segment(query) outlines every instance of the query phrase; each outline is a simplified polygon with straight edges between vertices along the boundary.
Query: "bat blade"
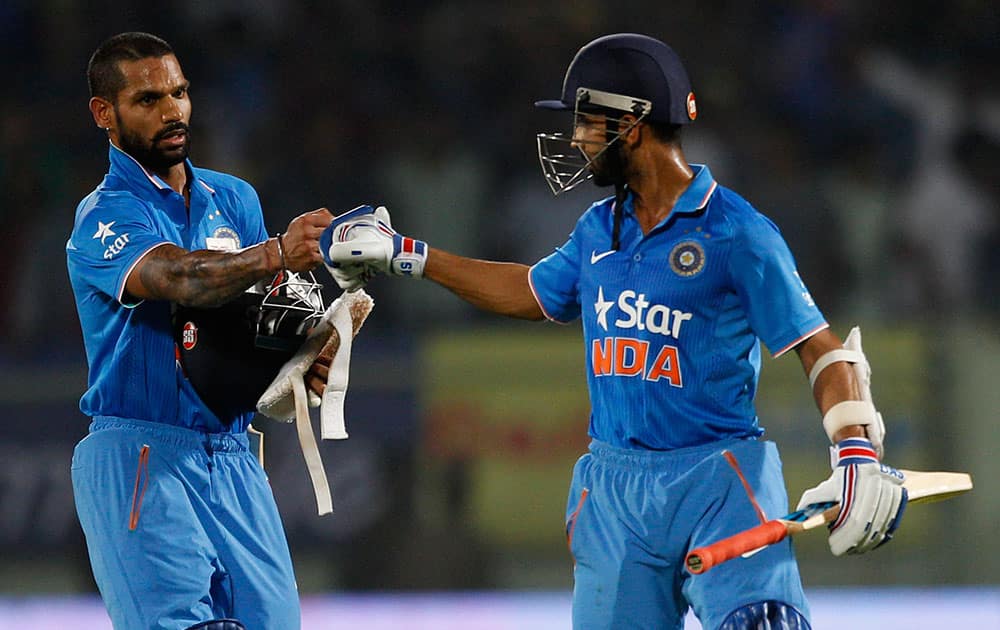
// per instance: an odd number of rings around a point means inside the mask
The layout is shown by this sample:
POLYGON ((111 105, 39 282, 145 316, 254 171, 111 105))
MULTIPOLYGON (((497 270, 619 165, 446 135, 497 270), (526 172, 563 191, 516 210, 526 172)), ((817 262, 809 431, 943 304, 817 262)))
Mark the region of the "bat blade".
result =
MULTIPOLYGON (((700 574, 721 563, 743 555, 750 555, 769 545, 779 542, 788 536, 812 529, 836 519, 839 513, 839 503, 814 504, 780 518, 772 520, 709 545, 691 550, 685 558, 685 565, 692 574, 700 574)), ((934 502, 951 498, 972 490, 973 486, 971 477, 968 473, 901 470, 904 476, 903 486, 907 489, 910 503, 917 504, 934 502)))
POLYGON ((903 485, 907 490, 909 498, 908 502, 913 504, 928 503, 949 499, 972 490, 973 486, 972 478, 968 473, 952 472, 930 472, 907 470, 899 470, 905 477, 903 485))

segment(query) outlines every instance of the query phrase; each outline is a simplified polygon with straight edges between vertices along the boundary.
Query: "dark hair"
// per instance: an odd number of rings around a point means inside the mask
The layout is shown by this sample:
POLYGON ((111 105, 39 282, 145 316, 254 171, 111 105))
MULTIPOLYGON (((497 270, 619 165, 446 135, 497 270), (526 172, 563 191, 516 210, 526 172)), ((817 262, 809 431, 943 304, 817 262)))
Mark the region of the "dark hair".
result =
POLYGON ((122 61, 132 61, 155 57, 160 57, 173 54, 173 49, 167 42, 156 36, 141 32, 126 32, 113 36, 102 43, 91 56, 87 70, 87 76, 91 97, 99 97, 113 102, 118 94, 126 85, 125 78, 118 64, 122 61))
POLYGON ((682 127, 684 125, 650 121, 643 121, 646 126, 652 131, 653 136, 662 142, 672 144, 680 145, 682 127))

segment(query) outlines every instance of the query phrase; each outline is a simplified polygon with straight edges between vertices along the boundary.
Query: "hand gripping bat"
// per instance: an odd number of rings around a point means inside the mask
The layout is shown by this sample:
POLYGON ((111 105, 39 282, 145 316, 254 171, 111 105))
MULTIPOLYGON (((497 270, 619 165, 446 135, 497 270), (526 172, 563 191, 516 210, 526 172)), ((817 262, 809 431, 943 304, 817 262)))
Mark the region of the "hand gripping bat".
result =
MULTIPOLYGON (((789 536, 809 530, 833 521, 837 518, 840 508, 836 501, 814 504, 776 519, 769 520, 762 524, 706 546, 690 550, 685 559, 685 565, 692 574, 700 574, 717 565, 740 556, 748 557, 767 546, 778 542, 789 536)), ((900 470, 906 476, 902 486, 907 490, 909 504, 929 503, 951 498, 972 490, 973 484, 970 474, 955 472, 931 472, 900 470)))

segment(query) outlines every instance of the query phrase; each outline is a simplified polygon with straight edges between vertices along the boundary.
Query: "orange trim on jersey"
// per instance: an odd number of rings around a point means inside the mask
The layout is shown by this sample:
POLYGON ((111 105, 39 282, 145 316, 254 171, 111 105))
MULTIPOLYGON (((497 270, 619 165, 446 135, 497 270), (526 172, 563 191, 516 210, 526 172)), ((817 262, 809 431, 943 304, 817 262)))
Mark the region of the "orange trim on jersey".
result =
POLYGON ((558 324, 565 325, 569 324, 569 322, 559 320, 550 315, 546 310, 534 286, 531 273, 535 265, 534 265, 529 269, 528 280, 529 288, 544 317, 548 320, 558 324))
POLYGON ((581 493, 581 495, 577 505, 568 522, 567 537, 567 546, 572 556, 572 551, 571 547, 576 524, 578 517, 589 494, 589 488, 584 488, 581 493))
POLYGON ((710 198, 715 191, 717 187, 717 182, 713 181, 707 192, 699 204, 696 209, 700 209, 704 208, 707 204, 710 198))
POLYGON ((187 377, 186 371, 183 363, 183 356, 179 345, 175 342, 174 346, 175 354, 175 362, 177 369, 179 369, 182 375, 184 375, 186 379, 187 377))
POLYGON ((134 486, 129 522, 129 530, 133 531, 137 529, 141 508, 142 501, 148 484, 148 471, 149 449, 149 445, 143 445, 140 451, 134 486))
POLYGON ((803 335, 794 341, 772 354, 773 358, 777 358, 800 343, 821 331, 829 328, 829 324, 825 321, 823 324, 803 335))
POLYGON ((735 456, 730 450, 724 450, 722 454, 736 473, 747 495, 761 522, 761 523, 767 523, 767 516, 759 505, 751 488, 740 468, 735 456))
POLYGON ((117 301, 127 308, 134 308, 144 302, 144 300, 140 300, 134 304, 124 304, 124 300, 127 290, 128 279, 139 264, 147 255, 155 249, 164 245, 173 245, 168 241, 162 241, 150 247, 136 258, 123 276, 123 280, 119 289, 117 297, 117 301))

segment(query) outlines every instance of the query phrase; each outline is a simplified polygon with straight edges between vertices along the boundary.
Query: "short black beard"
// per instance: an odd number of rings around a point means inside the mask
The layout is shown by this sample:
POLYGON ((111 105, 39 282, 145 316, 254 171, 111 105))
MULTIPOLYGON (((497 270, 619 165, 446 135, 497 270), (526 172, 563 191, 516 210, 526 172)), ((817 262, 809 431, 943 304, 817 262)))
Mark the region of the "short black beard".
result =
POLYGON ((186 124, 178 121, 167 125, 156 134, 151 141, 147 141, 123 125, 121 118, 117 116, 120 144, 123 151, 131 156, 145 168, 155 173, 161 173, 173 166, 186 160, 189 154, 190 142, 190 130, 186 124), (156 148, 156 143, 166 135, 177 130, 183 130, 185 134, 185 141, 181 148, 168 151, 156 148))
POLYGON ((625 169, 619 141, 615 141, 610 144, 607 149, 593 160, 590 167, 595 185, 602 187, 625 184, 625 169))

